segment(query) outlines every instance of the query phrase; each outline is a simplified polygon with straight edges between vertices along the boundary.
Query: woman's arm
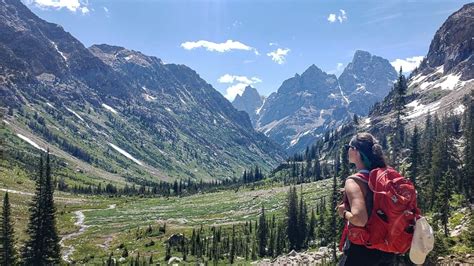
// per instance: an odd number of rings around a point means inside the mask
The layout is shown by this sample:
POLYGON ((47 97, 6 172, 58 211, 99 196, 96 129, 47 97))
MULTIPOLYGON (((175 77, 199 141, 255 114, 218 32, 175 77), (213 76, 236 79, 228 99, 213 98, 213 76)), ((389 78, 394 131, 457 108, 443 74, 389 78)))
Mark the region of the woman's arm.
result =
POLYGON ((345 182, 345 192, 349 201, 350 207, 351 210, 345 213, 345 217, 350 223, 354 225, 363 227, 367 223, 368 217, 366 208, 364 195, 362 185, 358 182, 362 182, 349 178, 345 182))

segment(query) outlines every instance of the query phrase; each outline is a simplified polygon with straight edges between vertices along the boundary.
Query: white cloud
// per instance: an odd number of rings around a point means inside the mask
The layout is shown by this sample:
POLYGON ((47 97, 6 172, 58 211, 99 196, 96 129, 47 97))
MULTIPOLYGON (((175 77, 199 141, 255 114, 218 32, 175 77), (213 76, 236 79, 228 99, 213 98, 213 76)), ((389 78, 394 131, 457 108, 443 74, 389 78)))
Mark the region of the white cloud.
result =
POLYGON ((336 68, 331 70, 327 71, 327 73, 332 74, 338 75, 341 74, 344 69, 344 64, 342 63, 337 63, 336 68))
POLYGON ((270 56, 274 62, 279 63, 277 64, 282 64, 284 63, 286 58, 285 58, 290 51, 290 49, 288 48, 283 48, 285 49, 279 48, 277 50, 267 53, 267 56, 270 56))
POLYGON ((403 59, 395 59, 394 61, 390 62, 393 67, 398 71, 399 71, 400 67, 402 67, 402 71, 406 73, 406 72, 410 72, 414 70, 415 68, 419 66, 424 57, 422 56, 414 56, 409 58, 403 59))
POLYGON ((327 20, 331 23, 335 22, 336 20, 336 14, 331 14, 333 13, 329 14, 329 15, 327 20))
POLYGON ((339 10, 339 14, 335 14, 333 13, 329 14, 328 18, 326 19, 331 23, 337 22, 336 21, 336 20, 340 22, 338 23, 342 23, 347 20, 347 14, 345 10, 341 9, 339 10))
POLYGON ((238 41, 228 40, 226 42, 222 43, 218 43, 202 40, 198 40, 200 41, 192 42, 188 41, 181 44, 181 47, 187 50, 190 50, 198 48, 204 48, 209 51, 213 51, 220 52, 220 53, 227 52, 233 50, 237 50, 254 51, 255 55, 259 55, 258 50, 250 46, 244 44, 238 41))
POLYGON ((232 83, 236 81, 242 83, 250 84, 255 83, 261 82, 261 80, 259 78, 255 77, 249 78, 245 76, 241 76, 225 74, 218 79, 218 82, 223 83, 232 83))
POLYGON ((83 15, 84 14, 89 13, 90 12, 88 8, 89 7, 84 7, 86 6, 82 7, 80 8, 82 9, 80 9, 83 15))
POLYGON ((250 77, 226 74, 222 76, 217 80, 219 83, 223 83, 232 84, 231 86, 226 89, 226 93, 225 97, 230 101, 233 101, 235 97, 239 94, 240 96, 244 92, 245 88, 246 87, 253 84, 262 82, 263 81, 259 78, 255 77, 250 77))
POLYGON ((28 3, 33 3, 37 6, 43 8, 52 8, 59 9, 66 8, 71 11, 74 12, 79 11, 83 14, 85 14, 89 12, 90 11, 88 7, 87 8, 87 3, 84 3, 78 0, 33 0, 28 3))
POLYGON ((340 10, 340 15, 338 17, 339 22, 341 23, 346 20, 347 20, 347 16, 345 10, 341 9, 340 10))
POLYGON ((105 15, 108 19, 110 16, 110 12, 108 8, 104 6, 103 9, 105 13, 105 15))

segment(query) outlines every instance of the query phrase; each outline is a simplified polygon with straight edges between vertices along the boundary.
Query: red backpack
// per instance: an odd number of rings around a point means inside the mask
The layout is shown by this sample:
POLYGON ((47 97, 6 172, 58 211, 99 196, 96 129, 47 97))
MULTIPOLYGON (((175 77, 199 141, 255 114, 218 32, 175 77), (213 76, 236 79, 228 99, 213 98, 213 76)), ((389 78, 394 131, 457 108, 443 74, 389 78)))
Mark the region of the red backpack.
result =
POLYGON ((411 245, 415 223, 420 214, 416 199, 416 191, 412 182, 402 176, 392 167, 373 169, 367 176, 360 173, 356 174, 356 179, 363 179, 368 185, 373 194, 373 203, 368 221, 364 227, 360 227, 347 223, 344 229, 339 248, 342 252, 342 247, 347 236, 351 243, 359 245, 363 245, 371 249, 376 249, 388 252, 402 254, 407 252, 411 245))

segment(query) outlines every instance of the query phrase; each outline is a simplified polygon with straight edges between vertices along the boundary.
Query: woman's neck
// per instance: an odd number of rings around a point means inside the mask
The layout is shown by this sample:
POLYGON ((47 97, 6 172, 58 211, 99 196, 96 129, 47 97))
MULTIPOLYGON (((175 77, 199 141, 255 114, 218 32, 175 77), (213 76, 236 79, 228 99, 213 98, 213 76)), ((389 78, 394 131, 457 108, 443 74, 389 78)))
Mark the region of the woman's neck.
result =
POLYGON ((363 163, 362 162, 358 162, 355 164, 356 166, 357 171, 363 170, 367 170, 367 169, 363 163))

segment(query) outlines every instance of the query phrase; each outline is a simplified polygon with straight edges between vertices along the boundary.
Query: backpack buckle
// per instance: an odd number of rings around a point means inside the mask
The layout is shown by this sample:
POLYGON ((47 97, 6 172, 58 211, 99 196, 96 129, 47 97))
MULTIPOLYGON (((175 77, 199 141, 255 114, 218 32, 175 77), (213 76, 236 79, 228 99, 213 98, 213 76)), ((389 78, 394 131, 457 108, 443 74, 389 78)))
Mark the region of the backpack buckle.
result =
POLYGON ((396 195, 393 195, 391 198, 391 200, 394 202, 392 203, 397 203, 398 201, 398 199, 396 195))

